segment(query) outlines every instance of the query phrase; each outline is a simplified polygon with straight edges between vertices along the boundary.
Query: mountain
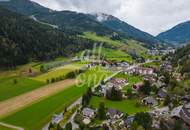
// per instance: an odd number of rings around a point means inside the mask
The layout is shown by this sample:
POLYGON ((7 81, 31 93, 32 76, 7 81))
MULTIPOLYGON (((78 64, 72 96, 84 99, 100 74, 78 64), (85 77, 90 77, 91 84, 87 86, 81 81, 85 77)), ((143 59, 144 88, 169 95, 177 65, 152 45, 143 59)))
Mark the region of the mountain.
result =
POLYGON ((91 15, 93 18, 100 22, 104 25, 114 30, 115 31, 125 34, 130 37, 139 41, 147 43, 156 44, 156 43, 160 43, 162 42, 153 36, 136 28, 117 18, 111 15, 103 14, 104 13, 99 13, 97 14, 91 15))
POLYGON ((38 4, 29 0, 0 0, 0 5, 7 8, 8 9, 12 11, 26 15, 32 15, 40 12, 41 13, 47 13, 53 11, 38 4))
POLYGON ((178 45, 185 43, 186 43, 190 42, 190 21, 188 21, 177 25, 169 30, 158 35, 157 38, 158 38, 167 42, 170 43, 178 45))
POLYGON ((50 26, 39 23, 27 17, 8 10, 1 7, 0 8, 0 44, 0 67, 14 67, 18 65, 26 63, 30 61, 37 60, 41 60, 39 61, 54 59, 55 57, 62 56, 74 56, 74 54, 79 52, 85 49, 89 49, 93 47, 93 41, 88 40, 83 38, 68 34, 53 28, 50 26))
POLYGON ((179 69, 182 74, 187 73, 188 73, 190 79, 190 44, 188 44, 186 45, 181 47, 176 51, 175 55, 172 56, 173 65, 177 67, 177 65, 179 69))
POLYGON ((36 19, 35 20, 41 21, 41 22, 49 24, 58 26, 61 30, 69 32, 76 32, 81 33, 89 31, 94 32, 101 35, 111 35, 115 32, 113 30, 106 27, 97 21, 90 18, 86 14, 69 11, 54 11, 44 7, 36 3, 29 0, 11 0, 9 1, 2 1, 1 0, 0 5, 12 11, 25 15, 26 15, 36 19))
POLYGON ((102 14, 92 15, 81 13, 74 12, 70 11, 54 11, 46 8, 36 3, 29 0, 9 0, 11 1, 4 2, 0 2, 0 6, 1 5, 12 11, 26 15, 27 15, 41 22, 49 24, 55 26, 59 27, 59 29, 65 32, 74 33, 72 32, 80 33, 80 34, 84 32, 94 32, 99 35, 108 36, 112 36, 117 34, 120 37, 129 39, 129 38, 137 40, 141 42, 144 42, 146 46, 150 48, 155 45, 153 44, 161 43, 158 39, 149 34, 142 31, 122 21, 117 18, 110 15, 102 14))

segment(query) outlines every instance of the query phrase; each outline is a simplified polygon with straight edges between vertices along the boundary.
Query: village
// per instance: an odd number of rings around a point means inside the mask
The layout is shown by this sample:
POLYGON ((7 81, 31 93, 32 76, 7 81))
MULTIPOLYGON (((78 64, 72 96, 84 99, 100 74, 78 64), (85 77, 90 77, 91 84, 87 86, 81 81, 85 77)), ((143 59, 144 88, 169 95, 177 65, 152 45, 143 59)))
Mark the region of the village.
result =
MULTIPOLYGON (((48 127, 50 129, 53 125, 58 124, 64 119, 64 117, 69 111, 70 115, 66 121, 67 124, 61 127, 72 127, 72 129, 81 129, 88 128, 95 129, 116 130, 121 129, 125 130, 136 129, 140 127, 135 123, 142 120, 145 122, 143 127, 150 128, 157 130, 163 129, 169 130, 173 130, 176 125, 180 123, 183 130, 190 130, 190 94, 182 97, 168 93, 167 84, 168 86, 168 75, 171 75, 176 81, 180 81, 184 78, 180 74, 173 72, 173 68, 170 61, 166 61, 162 62, 158 60, 151 61, 149 60, 143 63, 132 65, 126 62, 111 63, 104 60, 105 61, 95 61, 90 63, 85 67, 90 68, 98 65, 115 72, 113 75, 103 80, 97 85, 91 88, 78 100, 70 107, 65 109, 63 113, 59 115, 54 115, 53 118, 48 127), (132 109, 127 111, 127 108, 121 109, 125 104, 121 103, 127 101, 132 101, 134 106, 128 109, 132 109), (121 104, 117 106, 109 104, 117 104, 117 102, 121 104), (154 65, 158 65, 155 67, 154 65)), ((133 106, 130 103, 126 105, 133 106)))

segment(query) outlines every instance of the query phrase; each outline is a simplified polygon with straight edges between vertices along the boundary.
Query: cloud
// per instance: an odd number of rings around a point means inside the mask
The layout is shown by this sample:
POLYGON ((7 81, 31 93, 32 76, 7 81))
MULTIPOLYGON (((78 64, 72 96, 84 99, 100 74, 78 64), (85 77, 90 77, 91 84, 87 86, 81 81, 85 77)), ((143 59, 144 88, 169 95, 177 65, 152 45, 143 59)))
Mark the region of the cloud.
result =
POLYGON ((190 4, 189 0, 32 0, 52 9, 59 10, 69 10, 87 13, 97 12, 101 12, 113 15, 134 26, 142 30, 150 33, 154 35, 158 35, 157 34, 170 28, 179 23, 190 20, 190 14, 189 16, 190 8, 190 4))

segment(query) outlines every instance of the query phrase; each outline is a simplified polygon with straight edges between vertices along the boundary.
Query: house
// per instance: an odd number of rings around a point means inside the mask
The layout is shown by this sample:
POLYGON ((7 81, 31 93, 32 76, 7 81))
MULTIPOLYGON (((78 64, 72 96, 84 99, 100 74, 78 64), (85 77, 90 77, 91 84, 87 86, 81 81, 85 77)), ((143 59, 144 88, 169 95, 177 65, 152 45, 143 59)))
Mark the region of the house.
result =
POLYGON ((120 89, 121 91, 122 87, 123 87, 127 84, 127 80, 122 78, 113 78, 115 79, 111 79, 107 84, 109 85, 107 86, 111 88, 114 87, 117 89, 120 89))
POLYGON ((164 98, 168 95, 166 91, 167 90, 160 89, 157 94, 158 97, 160 98, 164 98))
POLYGON ((126 128, 130 128, 132 123, 133 123, 135 116, 129 116, 125 119, 124 120, 124 124, 126 128))
POLYGON ((117 90, 122 90, 122 89, 126 84, 127 86, 128 81, 126 79, 120 78, 113 78, 109 80, 108 83, 104 84, 106 85, 101 85, 99 91, 105 98, 108 92, 109 93, 110 93, 113 87, 117 90))
POLYGON ((151 106, 157 106, 158 104, 157 100, 152 97, 147 97, 142 100, 143 104, 151 106))
POLYGON ((158 108, 156 108, 149 113, 153 115, 153 116, 160 117, 160 116, 164 117, 168 115, 169 115, 169 108, 167 105, 166 107, 158 108))
POLYGON ((58 124, 63 118, 63 114, 58 114, 60 115, 55 114, 54 116, 53 114, 52 121, 53 124, 58 124))
POLYGON ((180 106, 176 107, 172 110, 170 115, 171 117, 175 117, 180 118, 180 111, 181 111, 183 106, 180 106))
POLYGON ((156 81, 156 80, 153 76, 147 75, 145 77, 144 75, 144 80, 151 82, 150 83, 150 84, 154 84, 156 81))
POLYGON ((95 110, 88 108, 84 108, 82 111, 82 113, 84 117, 93 118, 95 115, 95 110))
POLYGON ((168 61, 167 61, 161 65, 160 66, 161 69, 166 70, 169 72, 171 72, 173 68, 170 62, 168 61))
POLYGON ((142 86, 143 88, 144 83, 142 82, 138 82, 140 83, 137 83, 132 86, 133 90, 138 91, 142 86))
POLYGON ((117 110, 111 108, 109 109, 108 110, 106 115, 111 119, 118 119, 122 118, 123 114, 123 113, 117 110))

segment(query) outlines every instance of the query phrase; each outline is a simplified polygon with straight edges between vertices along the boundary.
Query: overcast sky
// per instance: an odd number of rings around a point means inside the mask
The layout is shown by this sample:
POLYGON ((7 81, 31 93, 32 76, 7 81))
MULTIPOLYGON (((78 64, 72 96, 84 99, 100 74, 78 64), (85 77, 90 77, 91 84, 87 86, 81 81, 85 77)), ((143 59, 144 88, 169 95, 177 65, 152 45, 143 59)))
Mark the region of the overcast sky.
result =
POLYGON ((155 35, 168 29, 179 23, 184 22, 190 20, 190 0, 32 0, 52 9, 57 10, 69 10, 87 13, 101 12, 113 15, 130 24, 142 30, 150 33, 154 35, 155 35))

